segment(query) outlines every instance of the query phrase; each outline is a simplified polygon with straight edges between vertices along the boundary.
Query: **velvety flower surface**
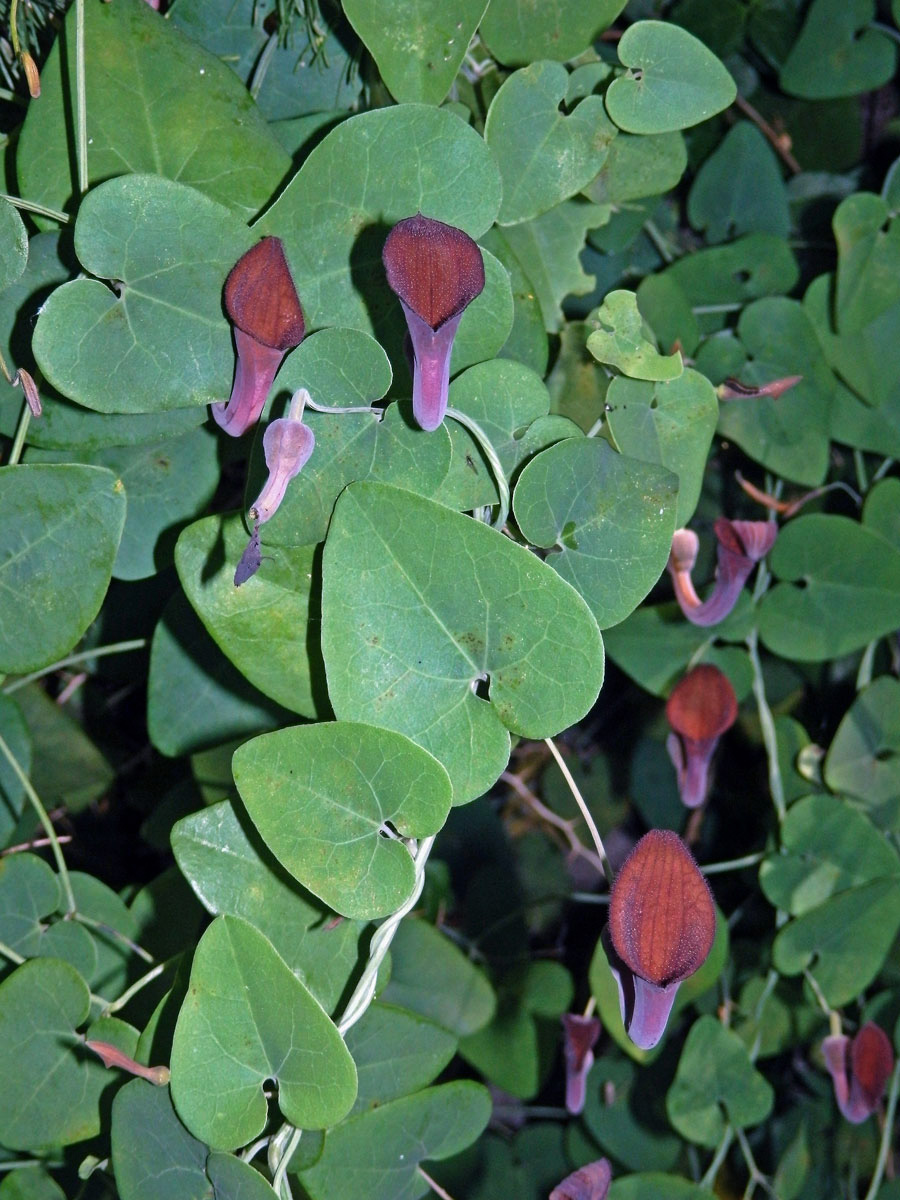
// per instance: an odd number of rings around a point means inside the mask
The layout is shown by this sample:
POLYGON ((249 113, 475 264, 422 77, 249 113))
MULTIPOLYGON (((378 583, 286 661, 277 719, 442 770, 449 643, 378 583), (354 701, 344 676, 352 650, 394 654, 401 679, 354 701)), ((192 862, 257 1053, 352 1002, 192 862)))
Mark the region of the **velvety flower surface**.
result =
POLYGON ((666 707, 667 720, 673 731, 667 742, 667 748, 677 772, 679 790, 683 803, 694 809, 703 803, 707 794, 710 763, 720 737, 736 721, 738 706, 734 690, 727 676, 713 664, 701 664, 686 674, 671 692, 666 707))
POLYGON ((450 359, 454 339, 464 310, 483 290, 485 281, 483 257, 477 244, 460 228, 417 214, 396 224, 386 239, 382 255, 388 283, 400 300, 407 322, 413 357, 413 408, 415 419, 422 429, 432 431, 441 424, 447 407, 450 359))
POLYGON ((716 927, 715 909, 709 887, 684 842, 673 831, 653 830, 640 839, 617 876, 611 892, 608 929, 613 955, 610 963, 619 988, 623 1021, 632 1042, 646 1050, 657 1044, 664 1031, 679 984, 702 966, 712 948, 716 927))
POLYGON ((228 404, 211 405, 214 418, 225 431, 234 436, 240 436, 258 420, 277 372, 286 353, 300 343, 305 333, 304 317, 280 238, 266 237, 244 254, 237 262, 226 280, 224 298, 226 311, 233 323, 237 358, 232 394, 228 404))

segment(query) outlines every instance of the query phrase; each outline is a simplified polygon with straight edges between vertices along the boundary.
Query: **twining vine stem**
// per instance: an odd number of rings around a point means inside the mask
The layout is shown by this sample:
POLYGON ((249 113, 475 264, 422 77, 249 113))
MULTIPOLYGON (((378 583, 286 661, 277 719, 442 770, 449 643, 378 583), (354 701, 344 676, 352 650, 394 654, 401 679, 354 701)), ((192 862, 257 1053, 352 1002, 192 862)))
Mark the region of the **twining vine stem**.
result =
POLYGON ((608 886, 612 886, 614 876, 602 839, 588 807, 566 763, 552 739, 548 738, 544 741, 554 758, 584 818, 593 839, 608 886))

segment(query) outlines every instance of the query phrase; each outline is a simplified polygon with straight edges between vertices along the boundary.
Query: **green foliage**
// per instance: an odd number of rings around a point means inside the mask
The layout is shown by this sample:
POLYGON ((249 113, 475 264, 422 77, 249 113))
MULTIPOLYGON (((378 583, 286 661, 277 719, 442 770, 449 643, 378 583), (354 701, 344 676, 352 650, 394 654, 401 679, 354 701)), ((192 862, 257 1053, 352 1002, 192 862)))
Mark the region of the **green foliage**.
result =
MULTIPOLYGON (((46 0, 19 7, 18 34, 39 60, 42 94, 24 110, 6 96, 7 188, 0 215, 0 1200, 293 1200, 544 1199, 574 1170, 608 1157, 612 1200, 887 1199, 895 1194, 898 1069, 871 1119, 851 1130, 834 1102, 820 1043, 874 1020, 898 1042, 900 899, 900 173, 892 108, 899 7, 832 0, 682 0, 664 9, 612 0, 177 0, 163 16, 141 0, 72 0, 50 48, 46 0), (660 1042, 644 1050, 628 1004, 634 981, 604 932, 613 876, 648 827, 681 832, 715 893, 716 935, 706 962, 678 985, 660 1042), (484 261, 484 289, 433 331, 448 359, 447 416, 431 433, 416 424, 407 319, 381 261, 389 229, 417 212, 468 234, 484 261), (206 408, 228 399, 238 364, 222 289, 236 261, 264 235, 281 239, 307 333, 282 359, 250 436, 231 440, 206 408), (717 744, 670 730, 665 700, 699 663, 725 673, 739 713, 717 744), (276 437, 300 418, 316 445, 274 512, 260 502, 286 467, 276 437), (711 753, 704 804, 685 810, 677 776, 697 745, 711 753), (599 1022, 578 1099, 571 1015, 599 1022)), ((429 312, 476 281, 432 273, 426 254, 402 267, 429 312)), ((634 904, 678 907, 677 879, 655 893, 639 881, 634 904)), ((243 302, 263 310, 280 303, 267 278, 243 302)), ((641 922, 654 943, 670 926, 641 922)))

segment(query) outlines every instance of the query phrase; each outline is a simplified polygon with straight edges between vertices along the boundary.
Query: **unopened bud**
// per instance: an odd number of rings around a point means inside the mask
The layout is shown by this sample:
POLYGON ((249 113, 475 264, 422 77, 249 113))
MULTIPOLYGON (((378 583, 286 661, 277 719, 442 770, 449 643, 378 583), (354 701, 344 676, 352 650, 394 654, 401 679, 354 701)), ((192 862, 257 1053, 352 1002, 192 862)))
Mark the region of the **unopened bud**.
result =
POLYGON ((32 99, 37 99, 41 93, 41 87, 40 76, 37 65, 29 52, 25 51, 21 51, 19 57, 20 62, 24 72, 29 92, 32 99))

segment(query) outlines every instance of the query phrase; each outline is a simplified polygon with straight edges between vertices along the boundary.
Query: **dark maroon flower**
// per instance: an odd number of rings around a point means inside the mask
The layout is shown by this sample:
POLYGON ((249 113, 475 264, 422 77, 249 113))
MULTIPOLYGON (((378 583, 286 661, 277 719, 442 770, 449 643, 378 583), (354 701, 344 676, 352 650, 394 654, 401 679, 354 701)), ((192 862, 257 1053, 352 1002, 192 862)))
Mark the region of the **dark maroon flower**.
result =
POLYGON ((413 356, 413 410, 416 421, 423 430, 432 431, 441 424, 447 407, 450 359, 454 338, 464 310, 483 290, 485 282, 484 265, 481 250, 467 234, 453 226, 418 214, 395 224, 386 240, 382 254, 388 283, 400 300, 407 321, 413 356))
POLYGON ((237 358, 232 394, 228 404, 212 404, 212 412, 217 423, 232 436, 240 436, 259 419, 273 381, 286 352, 299 344, 305 333, 304 317, 280 239, 266 236, 239 259, 227 278, 224 291, 225 308, 233 323, 237 358))
POLYGON ((709 626, 719 623, 731 612, 752 569, 771 549, 777 535, 777 527, 771 522, 733 521, 719 517, 713 527, 718 541, 717 554, 718 566, 714 591, 705 602, 701 602, 694 588, 690 574, 696 561, 699 542, 695 533, 685 529, 675 531, 667 567, 672 578, 677 601, 687 619, 697 626, 709 626))
POLYGON ((550 1194, 549 1200, 606 1200, 612 1181, 612 1175, 609 1162, 604 1158, 590 1163, 572 1173, 556 1186, 550 1194))
POLYGON ((655 1046, 663 1034, 679 984, 699 969, 710 953, 716 933, 715 909, 709 888, 684 842, 673 831, 653 830, 640 839, 617 876, 611 892, 608 931, 610 965, 618 986, 623 1022, 630 1039, 643 1050, 655 1046))
POLYGON ((837 1104, 843 1116, 853 1124, 860 1124, 876 1111, 881 1102, 889 1078, 894 1068, 894 1056, 890 1041, 881 1028, 869 1021, 857 1033, 852 1040, 843 1034, 824 1038, 822 1049, 827 1069, 832 1077, 837 1104))
POLYGON ((601 1027, 599 1019, 576 1014, 566 1013, 561 1018, 564 1031, 564 1054, 566 1073, 566 1109, 573 1114, 579 1114, 583 1111, 586 1095, 586 1084, 587 1076, 594 1061, 593 1048, 597 1041, 601 1027))
POLYGON ((666 704, 667 719, 673 731, 667 740, 666 746, 677 773, 681 799, 687 807, 696 808, 704 802, 708 787, 709 766, 719 738, 736 720, 738 707, 734 690, 727 676, 712 664, 701 664, 686 674, 673 689, 666 704))

